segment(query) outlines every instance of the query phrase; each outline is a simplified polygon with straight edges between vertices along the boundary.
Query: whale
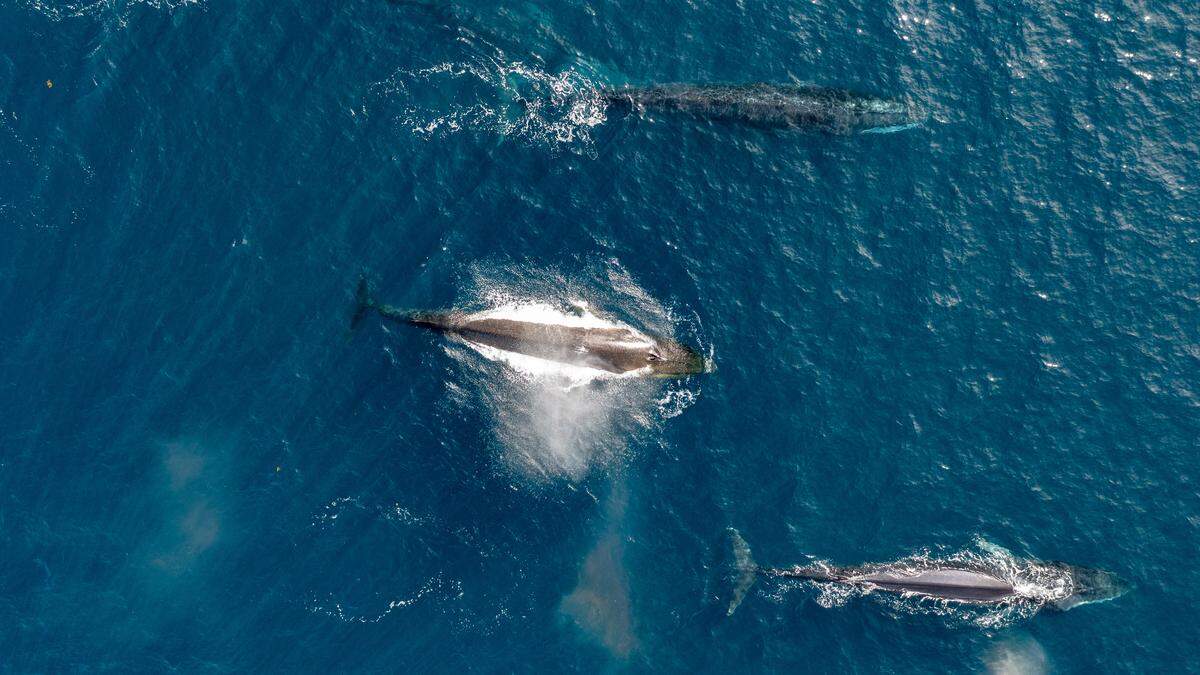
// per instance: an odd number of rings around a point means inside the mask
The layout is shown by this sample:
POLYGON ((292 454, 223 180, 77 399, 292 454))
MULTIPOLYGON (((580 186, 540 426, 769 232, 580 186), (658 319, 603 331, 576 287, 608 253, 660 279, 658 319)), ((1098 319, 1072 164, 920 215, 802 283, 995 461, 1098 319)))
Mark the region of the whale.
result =
POLYGON ((656 110, 677 113, 703 119, 739 123, 770 129, 812 129, 838 134, 865 133, 890 133, 913 128, 920 124, 921 117, 914 108, 905 102, 833 88, 810 85, 753 84, 669 84, 645 87, 607 88, 600 91, 601 100, 615 109, 634 111, 656 110))
POLYGON ((1109 572, 1058 562, 1026 561, 1023 574, 990 567, 981 561, 977 564, 932 560, 871 564, 859 566, 801 565, 788 568, 763 568, 754 562, 748 545, 734 529, 732 535, 738 573, 733 597, 727 612, 731 616, 758 576, 804 580, 820 585, 836 585, 856 588, 865 592, 880 592, 982 606, 1009 603, 1032 603, 1064 611, 1085 604, 1115 599, 1126 592, 1128 584, 1109 572), (1041 585, 1034 578, 1044 580, 1041 585))
POLYGON ((646 334, 631 327, 611 322, 563 321, 558 323, 506 317, 487 313, 409 311, 376 302, 365 279, 360 279, 356 291, 356 302, 350 328, 356 328, 372 311, 387 320, 429 329, 461 339, 470 345, 590 369, 617 376, 684 377, 705 372, 705 360, 693 349, 672 339, 646 334))

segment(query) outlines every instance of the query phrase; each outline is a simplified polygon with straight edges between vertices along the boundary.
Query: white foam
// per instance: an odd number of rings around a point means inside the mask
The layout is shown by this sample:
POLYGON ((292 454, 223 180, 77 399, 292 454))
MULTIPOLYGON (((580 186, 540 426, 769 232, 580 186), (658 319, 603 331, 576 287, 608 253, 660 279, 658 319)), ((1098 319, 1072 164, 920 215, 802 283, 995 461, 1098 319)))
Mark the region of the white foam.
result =
POLYGON ((619 374, 595 368, 550 360, 500 349, 466 340, 462 340, 465 344, 484 357, 492 361, 502 362, 518 373, 530 379, 562 380, 566 382, 569 389, 595 381, 636 377, 647 375, 651 372, 650 367, 619 374))
POLYGON ((393 76, 371 87, 385 105, 395 101, 405 107, 397 120, 412 133, 426 137, 441 133, 453 133, 468 129, 487 131, 553 147, 577 146, 591 152, 590 130, 606 120, 606 105, 600 97, 598 88, 574 69, 552 74, 520 62, 506 62, 498 55, 494 58, 479 57, 471 62, 438 64, 429 68, 396 71, 393 76), (464 85, 479 85, 478 101, 470 104, 446 102, 441 109, 432 109, 415 103, 414 91, 421 93, 464 85))
POLYGON ((380 623, 396 610, 412 606, 434 591, 440 589, 446 591, 446 586, 450 587, 451 594, 456 590, 461 597, 461 582, 454 581, 447 585, 439 575, 429 579, 410 596, 403 598, 393 598, 379 611, 373 614, 357 614, 347 610, 345 606, 334 598, 332 594, 328 594, 325 601, 321 602, 313 595, 306 606, 310 612, 322 614, 344 623, 375 624, 380 623))
POLYGON ((662 419, 670 419, 678 416, 694 404, 698 397, 698 391, 688 388, 686 384, 682 385, 677 381, 668 386, 662 397, 656 401, 657 409, 662 419))
POLYGON ((119 10, 117 21, 123 28, 126 24, 129 8, 136 5, 143 5, 157 10, 169 12, 179 8, 201 4, 201 0, 132 0, 121 4, 114 0, 87 0, 76 2, 56 2, 52 0, 29 0, 26 5, 34 10, 55 21, 86 16, 96 16, 111 10, 119 10))
MULTIPOLYGON (((462 597, 461 582, 446 578, 439 572, 427 576, 419 586, 399 596, 392 587, 380 587, 368 593, 347 591, 361 581, 353 573, 348 576, 323 578, 322 582, 343 590, 322 592, 310 591, 306 607, 311 612, 325 615, 345 623, 371 624, 380 623, 395 611, 413 606, 432 594, 443 598, 462 597)), ((320 546, 320 538, 337 534, 337 530, 356 518, 378 519, 392 526, 388 534, 405 536, 412 535, 418 536, 422 529, 436 526, 432 518, 417 516, 399 503, 382 504, 370 506, 355 496, 341 496, 328 501, 312 516, 311 525, 314 538, 307 547, 320 546)), ((405 585, 421 577, 394 582, 405 585)))

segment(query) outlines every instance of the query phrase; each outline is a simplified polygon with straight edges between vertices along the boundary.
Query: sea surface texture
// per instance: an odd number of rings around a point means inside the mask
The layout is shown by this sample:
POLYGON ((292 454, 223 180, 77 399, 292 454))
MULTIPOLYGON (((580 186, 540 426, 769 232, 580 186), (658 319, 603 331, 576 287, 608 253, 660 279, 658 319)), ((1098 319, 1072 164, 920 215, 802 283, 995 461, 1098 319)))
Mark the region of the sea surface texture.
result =
POLYGON ((769 0, 473 2, 196 0, 0 0, 0 670, 7 672, 1180 672, 1200 664, 1200 9, 1196 2, 769 0), (1130 585, 1124 596, 1071 609, 965 606, 762 578, 745 588, 737 564, 746 549, 764 567, 924 560, 1059 561, 1110 571, 1130 585), (621 324, 695 346, 710 371, 687 379, 607 377, 534 363, 371 314, 350 331, 359 276, 390 306, 621 324), (920 127, 883 135, 782 131, 605 104, 600 88, 685 82, 822 84, 906 101, 924 113, 920 127))

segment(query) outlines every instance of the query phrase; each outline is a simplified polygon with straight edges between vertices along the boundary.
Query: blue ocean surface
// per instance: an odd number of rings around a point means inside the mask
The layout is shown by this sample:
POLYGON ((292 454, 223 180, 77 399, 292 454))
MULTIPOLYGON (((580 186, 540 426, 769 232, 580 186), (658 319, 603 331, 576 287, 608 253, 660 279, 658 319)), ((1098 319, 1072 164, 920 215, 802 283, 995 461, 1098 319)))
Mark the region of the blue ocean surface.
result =
POLYGON ((1175 672, 1200 669, 1200 129, 1200 6, 1187 2, 633 1, 479 2, 189 0, 0 0, 0 670, 7 672, 1175 672), (711 371, 687 379, 572 379, 531 372, 455 339, 371 317, 349 330, 360 275, 381 301, 398 307, 596 316, 696 346, 711 371), (1121 597, 1064 611, 981 608, 873 593, 846 598, 807 582, 759 577, 735 609, 739 537, 762 566, 960 559, 1063 561, 1113 572, 1132 587, 1121 597), (677 82, 809 83, 901 99, 923 111, 920 127, 882 135, 783 131, 654 111, 613 111, 600 89, 677 82))

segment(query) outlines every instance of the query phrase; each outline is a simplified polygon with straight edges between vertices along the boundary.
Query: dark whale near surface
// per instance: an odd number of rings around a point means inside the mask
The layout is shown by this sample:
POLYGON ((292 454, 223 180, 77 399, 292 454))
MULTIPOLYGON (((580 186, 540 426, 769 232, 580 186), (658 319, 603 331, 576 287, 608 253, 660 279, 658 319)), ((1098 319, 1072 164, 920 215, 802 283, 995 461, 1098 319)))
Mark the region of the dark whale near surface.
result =
POLYGON ((857 587, 867 591, 878 591, 980 605, 1010 602, 1029 602, 1049 605, 1062 611, 1084 604, 1114 599, 1127 591, 1127 585, 1111 573, 1057 562, 1033 563, 1027 565, 1041 576, 1055 580, 1043 589, 1033 579, 1025 579, 985 565, 933 561, 877 564, 849 567, 815 565, 786 568, 763 568, 754 563, 748 546, 737 532, 733 530, 734 550, 739 574, 728 613, 732 614, 757 576, 801 579, 820 584, 834 584, 857 587))
POLYGON ((656 110, 680 113, 699 118, 747 124, 771 129, 811 129, 834 133, 887 133, 911 128, 920 123, 921 117, 905 102, 851 92, 847 90, 809 85, 781 85, 755 83, 738 85, 720 84, 669 84, 638 88, 613 88, 602 90, 601 98, 610 105, 635 110, 656 110))
POLYGON ((705 372, 705 360, 694 350, 672 339, 647 335, 628 327, 615 324, 600 326, 547 323, 457 312, 411 312, 376 303, 371 296, 365 280, 360 280, 356 292, 356 304, 351 326, 356 327, 369 311, 375 311, 385 318, 402 323, 428 328, 456 336, 468 342, 504 351, 576 366, 591 368, 619 375, 643 375, 657 377, 679 377, 705 372))

